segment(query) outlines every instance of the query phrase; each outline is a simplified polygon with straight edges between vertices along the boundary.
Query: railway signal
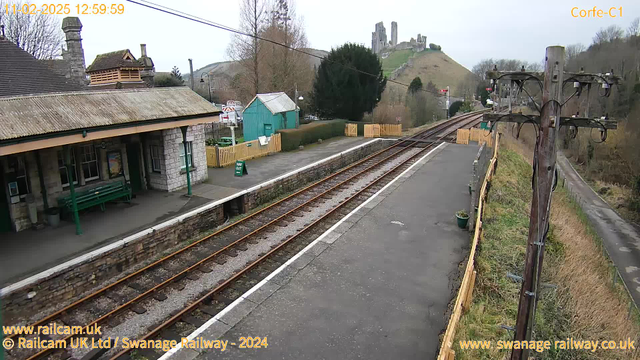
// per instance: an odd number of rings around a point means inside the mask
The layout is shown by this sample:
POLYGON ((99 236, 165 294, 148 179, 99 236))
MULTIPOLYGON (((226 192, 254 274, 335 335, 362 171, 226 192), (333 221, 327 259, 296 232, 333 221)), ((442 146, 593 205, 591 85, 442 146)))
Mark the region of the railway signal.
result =
MULTIPOLYGON (((525 91, 539 112, 540 116, 527 116, 513 112, 485 114, 484 121, 519 123, 520 127, 526 123, 532 123, 536 129, 536 143, 534 151, 534 172, 532 184, 533 192, 531 206, 529 231, 525 259, 525 264, 515 329, 514 341, 522 342, 531 340, 535 319, 536 308, 540 290, 540 282, 546 237, 549 226, 549 219, 552 193, 557 182, 556 155, 557 131, 563 126, 575 129, 582 127, 600 129, 602 140, 606 139, 607 129, 617 129, 617 121, 608 119, 588 118, 588 111, 586 117, 561 117, 562 106, 574 96, 579 97, 583 88, 587 88, 587 97, 592 85, 596 84, 607 90, 603 96, 609 96, 611 86, 618 83, 620 79, 611 74, 569 73, 564 71, 565 52, 562 46, 551 46, 546 49, 545 73, 536 73, 526 72, 524 68, 517 72, 500 72, 495 68, 486 75, 497 85, 501 81, 507 81, 519 91, 525 91), (539 106, 523 86, 528 81, 536 81, 542 90, 542 101, 539 106), (567 100, 563 100, 563 86, 571 82, 576 90, 567 100)), ((517 349, 513 348, 510 360, 528 359, 529 349, 517 349)), ((511 90, 508 97, 511 99, 511 90)))

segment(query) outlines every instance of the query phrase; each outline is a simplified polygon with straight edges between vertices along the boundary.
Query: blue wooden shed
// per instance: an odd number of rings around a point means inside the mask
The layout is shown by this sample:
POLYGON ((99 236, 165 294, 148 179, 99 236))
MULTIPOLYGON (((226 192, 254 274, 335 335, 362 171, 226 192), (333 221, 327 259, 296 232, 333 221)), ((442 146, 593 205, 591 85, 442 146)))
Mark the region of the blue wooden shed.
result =
POLYGON ((291 129, 296 128, 298 123, 296 107, 295 103, 283 92, 258 94, 248 104, 245 108, 243 114, 243 131, 245 141, 257 140, 259 136, 269 136, 278 130, 283 129, 291 129))

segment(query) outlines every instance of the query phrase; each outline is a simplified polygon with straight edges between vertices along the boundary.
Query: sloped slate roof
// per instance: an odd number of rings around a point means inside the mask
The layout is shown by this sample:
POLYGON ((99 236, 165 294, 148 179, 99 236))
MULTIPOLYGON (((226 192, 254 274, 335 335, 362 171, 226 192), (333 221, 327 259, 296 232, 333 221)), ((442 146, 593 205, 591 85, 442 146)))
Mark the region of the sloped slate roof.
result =
POLYGON ((0 97, 42 93, 72 91, 76 91, 84 89, 83 85, 75 83, 63 76, 51 70, 48 62, 42 62, 37 60, 31 55, 17 46, 9 40, 0 37, 0 97))
POLYGON ((187 87, 164 88, 74 92, 0 98, 0 141, 53 133, 107 126, 189 116, 207 116, 216 114, 221 111, 187 87))
POLYGON ((257 98, 269 109, 272 114, 274 114, 291 111, 295 111, 296 107, 295 103, 283 92, 278 92, 274 93, 258 94, 249 102, 245 108, 248 108, 257 98))
POLYGON ((124 67, 131 68, 143 68, 144 66, 138 61, 133 56, 128 49, 126 49, 98 55, 91 65, 85 70, 88 72, 92 72, 112 69, 124 67), (124 56, 129 53, 135 60, 125 60, 124 56))

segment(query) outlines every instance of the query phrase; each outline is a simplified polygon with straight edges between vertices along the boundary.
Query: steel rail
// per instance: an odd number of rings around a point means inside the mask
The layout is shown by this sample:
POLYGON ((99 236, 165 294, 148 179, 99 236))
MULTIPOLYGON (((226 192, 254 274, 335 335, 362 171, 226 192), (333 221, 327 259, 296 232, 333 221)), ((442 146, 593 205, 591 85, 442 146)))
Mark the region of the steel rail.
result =
MULTIPOLYGON (((201 239, 115 282, 85 297, 31 325, 37 326, 65 314, 77 306, 100 295, 118 285, 170 259, 224 231, 243 223, 257 215, 297 195, 321 184, 381 154, 408 142, 412 142, 411 138, 417 138, 425 135, 429 136, 460 123, 478 114, 463 114, 458 117, 431 127, 409 138, 405 138, 392 146, 381 150, 341 170, 307 186, 284 198, 268 206, 201 239)), ((285 217, 294 212, 359 176, 369 171, 393 157, 398 156, 411 147, 406 145, 404 148, 390 155, 335 185, 274 219, 236 240, 157 285, 91 322, 86 327, 91 326, 115 315, 126 309, 133 304, 164 288, 191 271, 250 237, 281 220, 285 217)), ((45 349, 27 358, 29 360, 41 357, 56 349, 45 349)), ((70 335, 62 340, 67 340, 78 335, 70 335)), ((20 336, 18 333, 8 337, 20 336)))
MULTIPOLYGON (((94 320, 84 327, 89 327, 102 322, 111 317, 127 309, 135 303, 170 285, 177 279, 182 278, 188 273, 201 266, 205 263, 214 259, 215 257, 232 248, 250 237, 255 235, 266 228, 271 226, 303 207, 307 206, 312 202, 341 186, 384 163, 391 158, 396 157, 411 148, 409 145, 400 150, 391 154, 383 159, 342 181, 337 184, 288 211, 261 226, 202 259, 151 288, 100 317, 94 320)), ((26 359, 28 360, 35 359, 57 349, 44 349, 26 359)), ((64 341, 80 336, 82 334, 72 334, 63 338, 64 341)))
MULTIPOLYGON (((341 202, 340 204, 306 226, 301 230, 287 239, 253 262, 242 270, 236 273, 231 277, 203 296, 196 300, 148 333, 138 340, 142 341, 147 340, 157 335, 163 330, 181 319, 186 314, 194 310, 211 297, 228 286, 232 282, 250 270, 255 266, 286 245, 310 229, 319 222, 322 221, 352 200, 388 176, 402 166, 413 160, 434 146, 434 142, 386 172, 364 187, 341 202)), ((111 357, 110 360, 116 360, 134 349, 126 349, 111 357)), ((440 141, 457 130, 457 128, 449 131, 437 139, 436 142, 440 141)), ((471 122, 477 119, 473 119, 471 122)))

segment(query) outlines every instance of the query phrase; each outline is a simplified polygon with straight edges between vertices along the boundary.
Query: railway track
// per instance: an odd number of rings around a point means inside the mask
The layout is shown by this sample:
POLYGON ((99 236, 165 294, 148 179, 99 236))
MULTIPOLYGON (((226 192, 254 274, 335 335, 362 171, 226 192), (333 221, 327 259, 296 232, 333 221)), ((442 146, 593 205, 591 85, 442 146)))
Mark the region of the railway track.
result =
MULTIPOLYGON (((266 207, 132 273, 115 282, 32 324, 38 326, 54 323, 61 325, 90 327, 95 325, 103 327, 102 338, 122 336, 129 331, 132 338, 177 340, 189 334, 281 265, 413 163, 430 148, 453 133, 459 128, 470 127, 481 121, 481 114, 473 113, 453 118, 377 152, 266 207), (155 319, 152 308, 166 308, 165 314, 150 324, 126 325, 134 322, 130 318, 139 314, 155 319), (237 266, 226 274, 219 270, 228 263, 237 266), (272 233, 282 233, 279 239, 273 239, 272 233), (180 298, 179 304, 172 304, 175 297, 180 298)), ((93 351, 87 355, 88 350, 48 349, 29 351, 15 350, 7 353, 11 359, 34 359, 45 358, 60 359, 99 356, 124 359, 131 357, 127 351, 116 353, 117 349, 93 351)), ((135 354, 152 360, 162 356, 158 352, 146 349, 135 354)), ((50 336, 50 339, 68 342, 79 335, 50 336)))

